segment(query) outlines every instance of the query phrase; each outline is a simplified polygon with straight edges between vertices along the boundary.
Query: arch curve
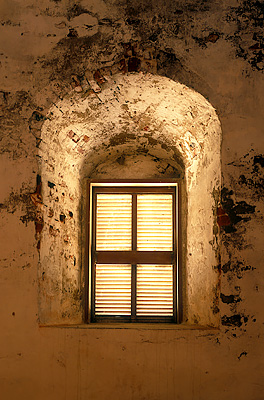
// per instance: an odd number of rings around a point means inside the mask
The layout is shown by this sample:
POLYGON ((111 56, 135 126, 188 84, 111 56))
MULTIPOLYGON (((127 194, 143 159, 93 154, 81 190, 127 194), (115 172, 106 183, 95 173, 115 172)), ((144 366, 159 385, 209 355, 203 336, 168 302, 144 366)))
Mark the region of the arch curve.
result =
POLYGON ((148 74, 134 73, 126 75, 116 75, 103 84, 100 92, 77 93, 73 91, 51 107, 42 129, 42 140, 40 148, 40 165, 43 185, 44 221, 41 243, 39 276, 46 279, 40 279, 40 320, 44 323, 81 323, 83 318, 82 305, 84 278, 83 232, 81 228, 85 215, 82 211, 85 178, 127 179, 170 178, 181 177, 184 183, 186 196, 182 208, 185 237, 182 244, 184 257, 183 274, 183 282, 184 321, 214 326, 218 324, 218 315, 214 306, 217 300, 217 290, 218 276, 215 268, 218 264, 217 243, 217 232, 215 228, 215 210, 220 184, 220 154, 221 132, 220 123, 213 107, 203 96, 181 84, 164 77, 148 74))

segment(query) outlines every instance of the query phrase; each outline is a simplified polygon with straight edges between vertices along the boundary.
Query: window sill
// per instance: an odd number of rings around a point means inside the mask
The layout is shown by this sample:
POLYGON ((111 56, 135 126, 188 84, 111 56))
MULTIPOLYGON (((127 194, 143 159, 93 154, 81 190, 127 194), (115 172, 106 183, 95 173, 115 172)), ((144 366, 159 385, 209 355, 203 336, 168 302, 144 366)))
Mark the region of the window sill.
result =
POLYGON ((186 331, 190 330, 211 331, 219 331, 219 327, 206 326, 196 325, 192 325, 184 323, 180 324, 176 324, 170 323, 171 324, 161 323, 89 323, 91 324, 63 325, 39 325, 40 328, 76 329, 120 329, 149 330, 177 330, 181 331, 182 330, 186 331))

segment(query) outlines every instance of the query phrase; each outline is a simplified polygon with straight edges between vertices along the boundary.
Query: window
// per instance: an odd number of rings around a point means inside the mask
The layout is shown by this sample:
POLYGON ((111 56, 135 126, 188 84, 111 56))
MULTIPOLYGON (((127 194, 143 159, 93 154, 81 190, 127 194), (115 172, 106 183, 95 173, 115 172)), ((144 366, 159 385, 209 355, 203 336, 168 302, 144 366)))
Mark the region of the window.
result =
POLYGON ((147 183, 137 182, 91 182, 89 190, 90 196, 90 238, 89 242, 90 280, 90 321, 95 322, 103 321, 130 322, 178 322, 178 274, 178 183, 174 182, 151 182, 147 183))

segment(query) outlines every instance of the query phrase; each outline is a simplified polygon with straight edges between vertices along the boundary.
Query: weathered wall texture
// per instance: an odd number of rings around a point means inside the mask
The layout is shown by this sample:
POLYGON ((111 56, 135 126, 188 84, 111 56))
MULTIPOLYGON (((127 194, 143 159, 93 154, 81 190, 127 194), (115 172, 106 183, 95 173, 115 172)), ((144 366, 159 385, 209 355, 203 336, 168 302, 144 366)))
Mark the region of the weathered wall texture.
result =
POLYGON ((39 150, 42 191, 42 203, 40 211, 44 224, 39 240, 40 260, 39 276, 40 280, 40 301, 39 318, 41 323, 77 323, 82 320, 81 303, 83 284, 85 259, 83 249, 85 224, 86 178, 125 179, 182 178, 182 240, 183 258, 182 265, 184 286, 183 291, 184 321, 202 325, 219 326, 219 314, 212 305, 219 298, 218 287, 219 274, 217 267, 219 263, 218 230, 214 231, 220 188, 220 153, 221 131, 219 121, 212 106, 199 94, 180 84, 159 75, 135 73, 106 76, 97 93, 72 91, 50 109, 42 128, 39 150))
MULTIPOLYGON (((263 241, 263 170, 264 166, 263 103, 263 26, 264 4, 259 0, 205 1, 81 0, 77 2, 65 0, 29 0, 4 2, 0 1, 0 82, 1 126, 0 253, 1 265, 0 318, 0 394, 4 400, 22 399, 81 400, 87 399, 188 400, 222 399, 262 400, 264 396, 264 381, 263 306, 264 302, 263 241), (211 235, 220 243, 212 243, 219 264, 210 266, 217 280, 209 307, 221 322, 219 329, 191 329, 186 325, 171 329, 142 327, 125 329, 85 327, 40 327, 39 322, 46 304, 46 315, 52 315, 54 304, 59 304, 60 316, 67 318, 67 298, 78 322, 81 317, 80 303, 83 299, 79 247, 67 232, 78 231, 80 206, 76 201, 76 189, 63 176, 65 155, 74 149, 76 166, 72 165, 71 174, 82 164, 81 176, 96 175, 106 176, 110 169, 101 145, 111 138, 98 136, 97 115, 94 121, 88 120, 76 106, 81 99, 89 99, 89 106, 99 101, 111 78, 148 80, 153 75, 166 77, 185 85, 199 93, 215 108, 222 130, 221 169, 222 179, 221 204, 217 191, 209 195, 216 200, 208 218, 217 217, 218 227, 213 222, 211 235), (68 122, 49 132, 54 116, 61 114, 60 104, 75 114, 70 121, 84 119, 90 123, 78 133, 68 122), (94 128, 103 163, 90 151, 93 164, 83 158, 91 144, 91 133, 94 128), (51 274, 53 264, 58 260, 62 277, 58 280, 58 268, 51 274), (54 282, 58 284, 59 300, 54 297, 54 282), (44 266, 49 264, 49 275, 46 281, 44 266)), ((179 170, 178 161, 161 152, 156 135, 148 131, 153 122, 146 112, 142 122, 143 131, 141 149, 145 146, 149 152, 137 155, 138 171, 145 165, 151 172, 154 161, 158 172, 169 177, 179 170)), ((113 123, 123 125, 122 134, 112 136, 114 149, 109 159, 115 173, 133 164, 132 147, 125 158, 123 149, 136 139, 118 116, 113 115, 113 123), (118 148, 122 148, 122 156, 116 157, 118 148)), ((130 104, 121 111, 127 114, 134 107, 130 104)), ((208 276, 200 276, 198 281, 207 283, 208 276)), ((204 173, 204 185, 211 185, 204 173)))

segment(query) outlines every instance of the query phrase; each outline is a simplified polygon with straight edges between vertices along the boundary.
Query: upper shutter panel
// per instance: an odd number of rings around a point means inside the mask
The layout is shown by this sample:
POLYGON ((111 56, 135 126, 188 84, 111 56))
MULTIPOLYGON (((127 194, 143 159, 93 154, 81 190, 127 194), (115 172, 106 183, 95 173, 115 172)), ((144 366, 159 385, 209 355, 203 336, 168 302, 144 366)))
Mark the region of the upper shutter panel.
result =
POLYGON ((96 211, 96 251, 105 250, 131 250, 132 224, 132 195, 128 194, 97 194, 96 211))
POLYGON ((137 197, 137 250, 142 251, 173 251, 173 198, 172 194, 139 194, 137 197))

